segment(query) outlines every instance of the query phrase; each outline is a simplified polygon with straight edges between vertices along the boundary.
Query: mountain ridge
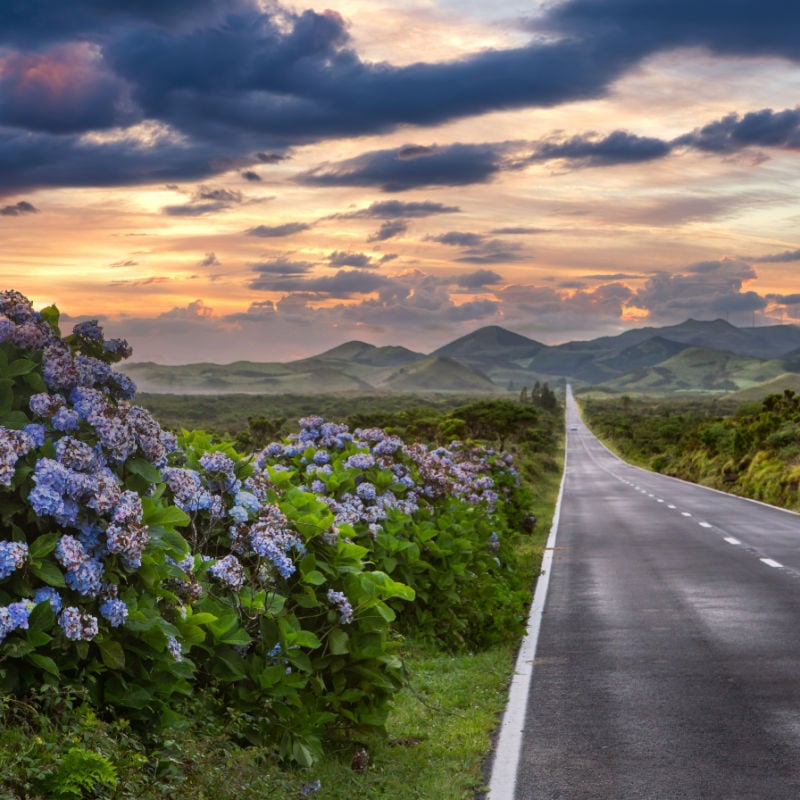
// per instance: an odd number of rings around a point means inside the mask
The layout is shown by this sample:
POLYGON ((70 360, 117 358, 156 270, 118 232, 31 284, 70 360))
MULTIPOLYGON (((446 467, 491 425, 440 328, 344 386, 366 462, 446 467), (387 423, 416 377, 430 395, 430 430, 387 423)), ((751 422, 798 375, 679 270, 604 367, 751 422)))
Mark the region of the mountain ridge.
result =
POLYGON ((225 365, 203 362, 169 367, 152 362, 133 362, 120 367, 144 392, 200 394, 238 393, 389 392, 435 391, 514 392, 537 381, 557 384, 567 380, 581 389, 593 385, 612 391, 639 391, 645 387, 663 392, 710 392, 743 391, 758 383, 757 376, 773 381, 779 374, 800 372, 800 326, 788 325, 739 328, 721 319, 706 321, 690 319, 676 325, 636 328, 611 336, 548 345, 496 325, 482 327, 426 354, 398 345, 378 346, 352 339, 314 356, 288 362, 260 362, 238 361, 225 365), (692 356, 681 356, 694 348, 718 353, 714 357, 694 354, 699 366, 692 366, 692 356))

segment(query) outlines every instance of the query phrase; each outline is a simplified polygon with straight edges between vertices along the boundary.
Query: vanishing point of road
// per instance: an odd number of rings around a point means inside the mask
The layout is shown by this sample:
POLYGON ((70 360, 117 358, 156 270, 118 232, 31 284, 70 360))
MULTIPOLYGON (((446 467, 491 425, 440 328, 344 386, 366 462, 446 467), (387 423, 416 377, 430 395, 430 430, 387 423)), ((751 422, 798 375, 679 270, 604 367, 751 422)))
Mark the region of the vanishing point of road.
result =
POLYGON ((540 579, 547 596, 535 600, 495 758, 489 796, 491 800, 800 800, 800 515, 636 469, 615 457, 584 427, 570 393, 567 405, 567 458, 559 512, 540 579))

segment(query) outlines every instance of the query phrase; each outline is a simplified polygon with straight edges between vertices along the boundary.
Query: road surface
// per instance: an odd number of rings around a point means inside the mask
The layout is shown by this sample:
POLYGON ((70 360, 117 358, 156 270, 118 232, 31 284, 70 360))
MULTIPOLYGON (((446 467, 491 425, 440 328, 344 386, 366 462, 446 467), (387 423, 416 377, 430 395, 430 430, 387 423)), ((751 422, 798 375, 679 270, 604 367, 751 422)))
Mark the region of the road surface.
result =
POLYGON ((547 596, 535 651, 515 775, 490 792, 491 800, 800 800, 800 516, 634 468, 615 457, 583 426, 571 397, 567 398, 567 461, 547 596))

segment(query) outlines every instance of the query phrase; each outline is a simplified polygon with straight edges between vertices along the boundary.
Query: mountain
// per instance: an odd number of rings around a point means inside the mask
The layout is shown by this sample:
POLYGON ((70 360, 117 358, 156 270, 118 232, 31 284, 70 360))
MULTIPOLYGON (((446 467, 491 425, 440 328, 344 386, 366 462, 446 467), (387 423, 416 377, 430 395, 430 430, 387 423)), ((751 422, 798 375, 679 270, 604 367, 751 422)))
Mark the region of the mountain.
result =
POLYGON ((355 339, 314 356, 287 363, 263 363, 240 361, 225 365, 202 363, 168 367, 150 362, 126 364, 120 368, 136 382, 140 391, 160 393, 233 393, 406 392, 431 391, 518 392, 538 381, 557 385, 568 380, 578 388, 596 386, 610 391, 660 393, 699 391, 719 394, 747 389, 786 373, 800 373, 800 327, 792 325, 738 328, 721 319, 710 321, 688 320, 678 325, 632 329, 617 335, 550 346, 498 326, 484 327, 452 341, 428 355, 399 346, 375 346, 355 339))
POLYGON ((406 392, 429 391, 488 392, 497 392, 498 388, 489 378, 479 371, 465 366, 454 359, 434 355, 407 367, 403 367, 382 382, 381 387, 393 391, 406 392))
POLYGON ((704 347, 689 347, 653 366, 640 367, 602 385, 604 389, 626 392, 649 393, 713 392, 718 393, 732 392, 750 387, 775 377, 784 371, 780 360, 765 360, 704 347))

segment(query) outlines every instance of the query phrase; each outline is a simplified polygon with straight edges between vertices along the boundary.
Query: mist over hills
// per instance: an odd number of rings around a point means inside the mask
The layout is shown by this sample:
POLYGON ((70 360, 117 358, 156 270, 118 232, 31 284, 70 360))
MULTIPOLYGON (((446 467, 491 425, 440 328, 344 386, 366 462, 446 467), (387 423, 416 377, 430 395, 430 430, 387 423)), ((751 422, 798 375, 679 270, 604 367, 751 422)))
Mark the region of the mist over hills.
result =
POLYGON ((718 394, 757 389, 758 385, 800 372, 800 326, 790 325, 738 328, 721 319, 710 321, 689 320, 678 325, 633 329, 617 335, 550 346, 498 326, 488 326, 461 337, 427 355, 399 346, 376 346, 360 341, 347 342, 315 356, 285 363, 236 362, 224 365, 204 362, 170 367, 146 361, 121 366, 143 392, 182 394, 256 393, 261 394, 307 393, 436 392, 514 393, 538 381, 556 386, 568 381, 578 388, 592 386, 612 392, 673 394, 698 392, 718 394))

